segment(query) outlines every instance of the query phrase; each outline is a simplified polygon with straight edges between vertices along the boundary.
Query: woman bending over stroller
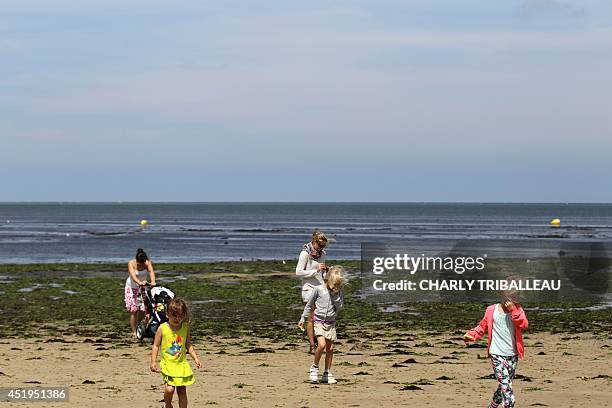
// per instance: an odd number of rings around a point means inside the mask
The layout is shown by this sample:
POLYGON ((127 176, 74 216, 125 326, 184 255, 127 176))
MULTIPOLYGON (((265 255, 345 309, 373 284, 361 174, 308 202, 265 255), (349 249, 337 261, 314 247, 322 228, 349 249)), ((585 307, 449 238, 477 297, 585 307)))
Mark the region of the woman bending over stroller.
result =
POLYGON ((140 295, 141 287, 147 284, 146 276, 148 271, 150 285, 155 286, 155 273, 152 264, 147 255, 142 248, 138 248, 135 258, 128 262, 128 271, 129 275, 125 284, 124 297, 126 309, 131 314, 129 319, 132 337, 137 337, 137 326, 144 316, 146 310, 146 306, 142 300, 140 295))

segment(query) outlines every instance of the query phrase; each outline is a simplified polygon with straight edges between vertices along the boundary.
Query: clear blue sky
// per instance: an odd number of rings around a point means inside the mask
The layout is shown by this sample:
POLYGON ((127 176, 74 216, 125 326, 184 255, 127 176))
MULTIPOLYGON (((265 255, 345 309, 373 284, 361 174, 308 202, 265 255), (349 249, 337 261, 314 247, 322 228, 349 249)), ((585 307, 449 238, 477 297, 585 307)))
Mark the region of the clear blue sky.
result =
POLYGON ((0 201, 427 201, 612 202, 612 2, 584 0, 457 1, 451 0, 377 1, 258 1, 56 0, 52 2, 3 1, 0 10, 0 201))

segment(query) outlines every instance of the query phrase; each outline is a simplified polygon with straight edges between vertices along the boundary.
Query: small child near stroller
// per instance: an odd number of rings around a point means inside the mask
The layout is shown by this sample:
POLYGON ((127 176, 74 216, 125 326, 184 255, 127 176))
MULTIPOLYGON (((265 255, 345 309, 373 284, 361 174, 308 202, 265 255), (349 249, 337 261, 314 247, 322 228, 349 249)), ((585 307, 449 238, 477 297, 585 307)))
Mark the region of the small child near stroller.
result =
POLYGON ((146 313, 149 318, 142 321, 137 328, 137 338, 140 340, 147 338, 153 339, 160 325, 168 321, 167 313, 166 313, 169 301, 176 295, 169 289, 162 286, 158 286, 152 287, 148 286, 140 289, 147 309, 146 313))

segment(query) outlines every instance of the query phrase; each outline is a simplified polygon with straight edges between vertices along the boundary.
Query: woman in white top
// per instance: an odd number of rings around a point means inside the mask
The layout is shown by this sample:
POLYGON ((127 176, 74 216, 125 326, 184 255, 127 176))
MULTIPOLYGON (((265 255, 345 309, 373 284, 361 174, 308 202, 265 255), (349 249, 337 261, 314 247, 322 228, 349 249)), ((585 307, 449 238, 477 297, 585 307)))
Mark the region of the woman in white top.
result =
POLYGON ((125 284, 124 297, 126 308, 130 314, 129 320, 131 328, 132 336, 136 337, 136 332, 137 326, 142 319, 146 310, 145 304, 141 301, 140 294, 141 287, 147 284, 146 276, 148 271, 150 285, 155 286, 155 273, 152 264, 147 255, 142 248, 138 248, 135 258, 128 262, 128 271, 129 275, 125 284))
MULTIPOLYGON (((302 278, 302 291, 301 291, 303 303, 307 303, 314 288, 319 285, 323 284, 323 275, 327 269, 325 263, 325 253, 324 248, 327 246, 328 240, 324 233, 315 230, 312 235, 312 240, 303 246, 296 268, 296 275, 302 278)), ((315 346, 315 342, 313 324, 313 310, 309 316, 306 326, 306 330, 310 344, 310 353, 313 353, 315 346)))

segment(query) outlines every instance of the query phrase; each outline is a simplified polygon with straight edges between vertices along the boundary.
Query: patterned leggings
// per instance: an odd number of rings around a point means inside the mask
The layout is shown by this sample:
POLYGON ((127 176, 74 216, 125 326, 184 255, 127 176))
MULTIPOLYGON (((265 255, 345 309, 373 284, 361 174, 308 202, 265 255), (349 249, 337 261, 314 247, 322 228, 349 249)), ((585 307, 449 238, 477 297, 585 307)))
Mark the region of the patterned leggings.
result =
POLYGON ((499 383, 499 385, 493 396, 493 399, 488 408, 496 408, 503 403, 503 408, 511 408, 515 406, 515 399, 512 384, 518 362, 518 356, 510 356, 490 355, 491 360, 495 376, 499 383))

